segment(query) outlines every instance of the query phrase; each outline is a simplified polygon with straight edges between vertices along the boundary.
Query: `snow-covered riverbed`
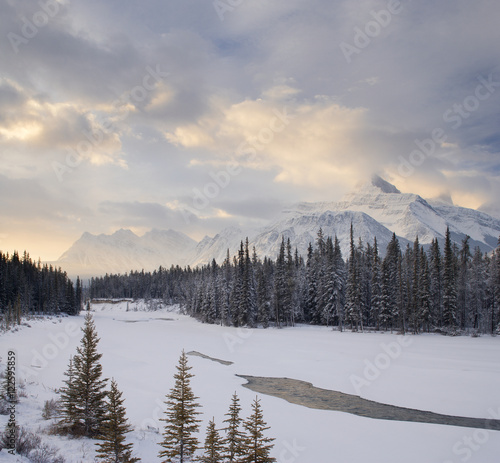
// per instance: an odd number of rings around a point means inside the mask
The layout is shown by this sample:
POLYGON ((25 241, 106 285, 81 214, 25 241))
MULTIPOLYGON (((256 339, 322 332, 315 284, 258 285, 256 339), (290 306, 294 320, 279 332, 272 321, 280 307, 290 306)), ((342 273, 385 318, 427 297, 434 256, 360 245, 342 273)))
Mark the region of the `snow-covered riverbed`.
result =
MULTIPOLYGON (((125 303, 95 305, 95 321, 101 341, 99 345, 105 376, 116 380, 125 397, 129 418, 135 430, 129 437, 135 444, 136 454, 148 463, 157 462, 159 435, 146 429, 161 425, 163 398, 173 385, 173 374, 182 349, 233 363, 225 364, 198 356, 189 356, 194 375, 192 387, 203 407, 203 423, 199 440, 204 441, 206 423, 213 417, 220 428, 235 390, 241 399, 244 417, 248 415, 255 393, 241 386, 246 382, 236 374, 269 377, 286 377, 311 382, 314 386, 359 395, 370 400, 444 414, 482 418, 500 418, 500 338, 443 337, 438 335, 402 336, 377 333, 339 333, 323 327, 300 327, 284 329, 248 330, 201 324, 188 317, 164 310, 155 312, 127 311, 125 303)), ((415 463, 496 462, 500 453, 500 432, 438 425, 378 420, 338 412, 308 409, 265 394, 261 398, 265 419, 271 427, 270 435, 276 438, 273 454, 280 463, 379 463, 415 463)), ((61 387, 68 361, 81 339, 83 316, 32 323, 32 327, 0 336, 0 354, 4 363, 8 349, 16 348, 18 365, 27 381, 27 398, 22 398, 17 410, 19 423, 35 430, 44 425, 40 412, 45 400, 56 396, 52 390, 61 387)), ((43 438, 61 449, 68 462, 93 461, 93 442, 71 440, 50 436, 43 438)), ((5 425, 6 417, 0 417, 0 427, 5 425)))

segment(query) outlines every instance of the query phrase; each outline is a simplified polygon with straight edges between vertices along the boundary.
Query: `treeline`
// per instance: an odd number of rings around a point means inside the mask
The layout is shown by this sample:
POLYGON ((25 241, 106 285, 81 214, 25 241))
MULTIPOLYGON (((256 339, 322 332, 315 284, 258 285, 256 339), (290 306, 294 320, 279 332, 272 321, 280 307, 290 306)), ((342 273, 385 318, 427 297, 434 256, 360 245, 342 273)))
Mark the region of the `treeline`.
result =
POLYGON ((275 260, 266 257, 262 260, 249 248, 248 239, 241 243, 238 254, 231 259, 229 252, 222 265, 214 262, 198 269, 173 267, 169 270, 161 268, 153 273, 133 272, 129 275, 108 275, 90 280, 90 297, 110 297, 159 298, 168 303, 180 303, 187 313, 205 322, 236 326, 292 326, 296 323, 322 324, 355 330, 375 329, 417 333, 421 332, 442 331, 449 333, 492 333, 497 332, 500 318, 500 245, 492 255, 483 254, 478 247, 471 251, 468 236, 459 245, 451 241, 449 229, 446 233, 443 252, 437 240, 433 240, 427 251, 416 239, 413 245, 402 249, 394 233, 382 259, 376 240, 372 243, 355 242, 352 227, 349 257, 344 261, 337 238, 326 237, 319 230, 314 247, 311 243, 305 259, 293 249, 289 240, 282 240, 280 250, 275 260))
POLYGON ((62 270, 46 265, 42 265, 41 261, 33 262, 26 250, 21 258, 16 251, 12 255, 0 253, 0 311, 4 324, 19 323, 22 317, 34 313, 66 313, 71 315, 79 313, 82 299, 82 286, 78 278, 76 282, 76 287, 62 270))

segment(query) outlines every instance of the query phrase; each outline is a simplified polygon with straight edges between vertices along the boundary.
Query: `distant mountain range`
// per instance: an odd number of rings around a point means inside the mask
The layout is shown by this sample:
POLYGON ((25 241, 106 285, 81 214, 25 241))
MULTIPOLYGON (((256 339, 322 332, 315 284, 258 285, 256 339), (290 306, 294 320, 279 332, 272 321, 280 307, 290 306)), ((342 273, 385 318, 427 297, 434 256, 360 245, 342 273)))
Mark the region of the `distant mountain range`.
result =
POLYGON ((371 242, 376 236, 382 255, 394 232, 398 237, 402 246, 414 241, 417 235, 421 244, 429 244, 435 238, 442 241, 448 225, 453 240, 459 243, 469 234, 471 247, 479 246, 485 252, 490 251, 496 247, 500 233, 500 220, 484 212, 455 206, 448 199, 426 200, 415 194, 401 193, 397 188, 378 176, 373 176, 372 181, 347 194, 340 202, 300 203, 283 211, 276 220, 260 230, 251 232, 232 227, 223 230, 212 238, 207 236, 197 243, 185 234, 171 230, 153 230, 140 237, 129 230, 119 230, 111 235, 93 235, 85 232, 55 263, 71 274, 86 277, 108 273, 123 273, 133 270, 154 270, 161 266, 168 268, 173 264, 194 266, 207 263, 214 259, 219 263, 223 261, 229 248, 231 257, 237 252, 241 240, 248 236, 251 246, 255 246, 258 256, 276 257, 282 238, 289 239, 304 257, 307 252, 308 243, 315 241, 318 232, 321 227, 325 236, 338 236, 344 257, 348 255, 350 227, 352 222, 356 241, 361 238, 364 243, 371 242))

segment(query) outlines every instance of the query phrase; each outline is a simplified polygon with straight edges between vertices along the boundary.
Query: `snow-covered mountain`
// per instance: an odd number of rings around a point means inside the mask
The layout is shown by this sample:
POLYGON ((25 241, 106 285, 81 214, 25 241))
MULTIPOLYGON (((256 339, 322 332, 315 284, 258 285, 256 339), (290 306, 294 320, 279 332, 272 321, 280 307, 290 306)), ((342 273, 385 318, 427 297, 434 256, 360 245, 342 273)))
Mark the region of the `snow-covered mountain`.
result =
POLYGON ((356 189, 337 202, 300 203, 286 209, 269 225, 257 231, 242 230, 235 227, 226 228, 212 238, 207 236, 197 243, 184 234, 170 230, 166 231, 153 230, 140 237, 127 230, 120 230, 112 235, 102 235, 96 236, 86 233, 56 262, 71 275, 83 275, 124 272, 133 269, 151 270, 161 266, 168 267, 172 264, 195 266, 208 263, 214 258, 219 264, 225 259, 228 248, 231 256, 235 255, 241 241, 247 237, 259 256, 276 257, 282 238, 289 239, 302 255, 306 255, 308 244, 315 241, 318 232, 321 227, 325 236, 338 236, 344 257, 348 255, 350 227, 352 222, 356 243, 360 237, 364 243, 372 243, 377 236, 380 252, 384 253, 393 233, 397 235, 402 246, 414 241, 417 235, 421 244, 428 244, 435 238, 442 241, 448 225, 453 239, 458 243, 469 234, 471 247, 480 246, 483 251, 490 251, 496 247, 500 233, 500 220, 480 211, 454 206, 449 198, 426 200, 416 194, 402 193, 394 186, 375 175, 370 182, 356 189))
POLYGON ((297 247, 300 253, 305 256, 309 242, 315 241, 318 230, 322 228, 325 236, 338 236, 344 257, 348 255, 350 227, 352 221, 356 242, 360 238, 366 243, 373 243, 373 239, 376 235, 381 254, 384 254, 393 232, 397 234, 402 248, 418 236, 421 244, 430 244, 435 237, 442 242, 448 225, 453 240, 460 243, 467 234, 471 237, 470 242, 471 248, 478 246, 484 251, 489 251, 496 247, 500 231, 500 220, 479 211, 454 206, 449 198, 439 198, 427 201, 416 194, 401 193, 396 187, 375 175, 370 182, 361 186, 337 202, 299 203, 282 212, 274 222, 257 233, 249 234, 232 235, 230 240, 226 240, 227 233, 221 234, 207 241, 199 243, 197 247, 197 256, 191 261, 193 265, 208 263, 207 257, 214 256, 219 263, 225 257, 227 248, 234 254, 238 248, 239 240, 245 236, 249 236, 251 246, 255 247, 260 256, 277 256, 282 237, 290 238, 292 245, 297 247), (214 248, 222 251, 218 258, 209 251, 214 248))
POLYGON ((453 239, 458 243, 469 234, 471 247, 479 246, 486 252, 496 247, 500 233, 500 220, 482 212, 453 205, 450 198, 439 198, 427 201, 418 195, 399 192, 395 187, 379 177, 375 176, 370 183, 365 185, 358 190, 345 196, 341 202, 330 205, 335 210, 355 210, 364 212, 394 232, 399 236, 413 241, 417 235, 421 244, 429 244, 433 238, 443 239, 448 225, 453 239))
POLYGON ((205 236, 198 244, 195 249, 193 254, 189 258, 190 265, 195 266, 201 264, 210 263, 214 259, 219 263, 223 262, 227 255, 227 250, 229 249, 231 258, 235 254, 239 248, 241 240, 245 238, 245 233, 240 229, 236 227, 228 227, 213 237, 205 236))
MULTIPOLYGON (((267 227, 256 232, 244 232, 237 228, 227 228, 212 238, 206 237, 197 245, 195 253, 190 261, 192 266, 207 264, 213 259, 220 263, 226 258, 228 248, 231 256, 236 254, 240 246, 241 241, 248 237, 250 246, 255 248, 258 255, 274 257, 278 254, 282 239, 289 239, 293 247, 297 247, 299 254, 305 257, 309 243, 314 243, 320 227, 323 231, 324 236, 338 236, 344 257, 348 255, 350 244, 350 225, 353 224, 356 242, 361 238, 364 243, 372 242, 375 235, 381 250, 385 250, 392 236, 392 232, 363 212, 342 211, 338 212, 328 210, 307 212, 292 208, 282 212, 279 218, 267 227)), ((401 245, 405 245, 407 241, 403 238, 400 238, 401 245)))
POLYGON ((171 265, 182 265, 187 264, 186 257, 191 255, 196 245, 196 241, 184 234, 173 230, 152 230, 140 237, 129 230, 120 229, 111 235, 102 234, 97 236, 86 232, 61 256, 55 264, 67 271, 69 275, 78 275, 85 277, 110 273, 123 273, 133 270, 141 270, 152 271, 160 266, 167 267, 171 265))

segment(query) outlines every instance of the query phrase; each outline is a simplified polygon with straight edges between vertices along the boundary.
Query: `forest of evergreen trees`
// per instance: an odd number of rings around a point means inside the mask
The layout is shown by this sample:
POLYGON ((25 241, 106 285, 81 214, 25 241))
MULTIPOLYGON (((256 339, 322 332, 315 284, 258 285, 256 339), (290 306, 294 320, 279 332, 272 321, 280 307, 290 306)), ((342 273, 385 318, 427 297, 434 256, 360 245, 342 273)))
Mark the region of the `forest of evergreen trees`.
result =
POLYGON ((51 266, 43 265, 40 261, 34 262, 26 251, 21 258, 16 251, 12 255, 0 253, 0 311, 4 324, 19 323, 22 317, 34 313, 48 313, 55 314, 59 313, 76 314, 80 311, 82 296, 82 286, 78 278, 76 282, 76 288, 73 283, 61 269, 56 269, 51 266))
POLYGON ((382 259, 376 240, 372 243, 355 242, 351 227, 351 241, 349 257, 343 258, 337 238, 326 237, 319 231, 314 246, 310 243, 306 259, 293 250, 289 240, 282 240, 280 251, 275 260, 266 257, 262 260, 249 248, 248 241, 242 242, 237 256, 231 258, 228 254, 222 265, 215 262, 200 268, 188 268, 173 267, 168 270, 161 268, 152 273, 138 272, 122 275, 108 275, 90 280, 90 298, 159 298, 168 303, 178 303, 189 314, 204 322, 235 326, 291 326, 297 323, 320 324, 355 330, 373 329, 417 333, 422 332, 471 333, 494 333, 499 329, 500 315, 500 246, 491 254, 483 254, 479 248, 471 250, 467 236, 460 246, 452 242, 448 229, 442 251, 436 239, 425 251, 416 238, 414 245, 401 249, 395 233, 382 259))

